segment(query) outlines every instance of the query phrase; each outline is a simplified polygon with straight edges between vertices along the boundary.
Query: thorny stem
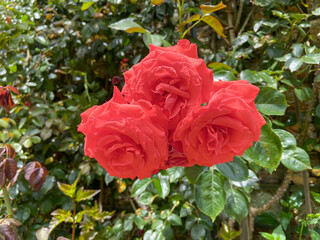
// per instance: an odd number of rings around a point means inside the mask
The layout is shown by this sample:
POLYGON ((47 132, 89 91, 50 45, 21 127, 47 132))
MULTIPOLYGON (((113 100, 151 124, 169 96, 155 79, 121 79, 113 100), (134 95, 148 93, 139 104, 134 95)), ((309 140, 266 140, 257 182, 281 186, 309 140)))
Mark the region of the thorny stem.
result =
POLYGON ((2 188, 4 199, 6 206, 8 214, 8 217, 13 217, 13 213, 11 204, 9 195, 8 191, 6 187, 2 187, 2 188))
POLYGON ((276 192, 276 193, 266 204, 259 208, 250 207, 250 219, 249 221, 250 231, 252 233, 254 229, 254 217, 267 211, 276 203, 282 198, 291 181, 293 173, 291 172, 293 171, 288 170, 285 176, 284 180, 281 185, 276 192))

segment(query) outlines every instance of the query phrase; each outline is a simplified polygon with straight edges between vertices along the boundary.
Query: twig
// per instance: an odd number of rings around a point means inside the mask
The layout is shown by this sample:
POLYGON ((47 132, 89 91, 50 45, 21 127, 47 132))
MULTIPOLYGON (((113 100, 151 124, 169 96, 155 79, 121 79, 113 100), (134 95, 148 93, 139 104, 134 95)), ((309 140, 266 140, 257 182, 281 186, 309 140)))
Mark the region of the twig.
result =
POLYGON ((240 225, 241 225, 241 231, 240 240, 246 240, 251 239, 251 238, 250 234, 251 235, 249 223, 249 217, 247 217, 249 216, 245 217, 242 221, 240 225))
MULTIPOLYGON (((301 146, 304 142, 306 139, 309 125, 312 119, 312 112, 313 112, 317 97, 318 92, 318 88, 317 77, 320 73, 319 65, 317 66, 317 70, 315 73, 313 84, 313 95, 311 100, 309 101, 306 116, 299 141, 299 145, 301 146)), ((304 170, 303 173, 303 181, 304 189, 305 201, 306 211, 307 215, 312 213, 311 201, 310 192, 310 188, 308 179, 309 175, 308 170, 304 170)))
POLYGON ((250 19, 255 9, 255 7, 253 7, 249 13, 244 23, 241 27, 239 31, 237 36, 240 36, 244 30, 250 19))
POLYGON ((291 181, 292 177, 293 174, 291 170, 287 170, 287 172, 281 185, 278 189, 273 197, 265 204, 261 207, 257 208, 251 207, 250 210, 250 215, 249 224, 251 235, 254 229, 254 217, 263 213, 267 211, 282 198, 289 185, 291 181))
POLYGON ((244 2, 244 0, 240 0, 240 4, 239 9, 237 15, 236 22, 234 28, 237 29, 238 29, 238 25, 239 26, 242 14, 244 2))
POLYGON ((235 38, 235 34, 233 24, 233 16, 232 9, 229 5, 229 8, 227 10, 228 28, 229 28, 230 39, 231 43, 235 38))

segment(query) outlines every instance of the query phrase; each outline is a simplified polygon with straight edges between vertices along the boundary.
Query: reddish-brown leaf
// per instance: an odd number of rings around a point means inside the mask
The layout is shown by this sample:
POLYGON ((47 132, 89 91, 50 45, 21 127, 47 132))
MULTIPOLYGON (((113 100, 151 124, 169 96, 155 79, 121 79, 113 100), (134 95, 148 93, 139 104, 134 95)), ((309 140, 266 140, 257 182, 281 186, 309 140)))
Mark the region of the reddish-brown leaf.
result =
POLYGON ((12 226, 8 224, 1 224, 0 227, 0 232, 5 238, 5 240, 16 240, 17 238, 17 237, 14 231, 12 226))
POLYGON ((12 180, 16 174, 17 170, 17 163, 14 159, 10 158, 7 158, 3 161, 5 161, 5 172, 6 178, 9 178, 7 179, 12 180))
POLYGON ((19 92, 15 87, 8 85, 5 87, 7 88, 19 95, 19 92))
POLYGON ((5 162, 3 157, 0 157, 0 185, 3 187, 5 187, 6 180, 5 169, 5 162))
POLYGON ((29 183, 31 187, 32 187, 34 191, 38 191, 41 187, 45 180, 48 173, 47 169, 38 162, 31 162, 26 165, 24 174, 25 178, 29 183))

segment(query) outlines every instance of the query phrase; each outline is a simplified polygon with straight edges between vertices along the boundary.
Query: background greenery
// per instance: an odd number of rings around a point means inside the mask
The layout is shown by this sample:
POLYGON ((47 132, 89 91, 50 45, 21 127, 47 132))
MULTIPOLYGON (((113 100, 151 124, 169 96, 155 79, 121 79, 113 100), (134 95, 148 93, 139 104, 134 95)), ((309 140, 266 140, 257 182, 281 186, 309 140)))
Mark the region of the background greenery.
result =
MULTIPOLYGON (((257 108, 269 121, 262 129, 261 140, 233 162, 218 165, 213 168, 195 166, 190 168, 172 168, 155 175, 150 179, 139 180, 118 179, 110 176, 94 160, 84 156, 83 147, 83 135, 77 131, 81 113, 93 105, 101 104, 111 97, 113 85, 120 87, 124 84, 122 73, 141 60, 148 52, 148 44, 168 46, 177 42, 183 32, 199 19, 192 16, 205 14, 200 4, 218 5, 219 1, 185 1, 180 20, 178 3, 170 0, 152 2, 135 0, 87 1, 78 2, 73 0, 25 1, 0 1, 0 85, 17 87, 20 94, 11 93, 16 105, 10 112, 0 109, 0 140, 2 144, 9 144, 15 149, 18 171, 32 161, 38 161, 48 169, 48 175, 39 191, 32 190, 22 172, 14 184, 7 181, 15 217, 20 222, 0 221, 0 239, 15 239, 15 230, 21 239, 56 239, 60 237, 79 239, 249 239, 320 239, 319 222, 320 191, 319 187, 320 165, 318 156, 320 149, 318 134, 320 127, 320 93, 318 88, 320 55, 319 42, 320 10, 317 1, 280 0, 229 0, 223 1, 227 8, 207 14, 219 20, 224 28, 225 39, 220 27, 202 19, 184 37, 197 44, 200 55, 214 72, 214 78, 225 80, 245 79, 261 88, 256 101, 257 108), (20 225, 11 230, 13 225, 20 225)), ((0 213, 2 219, 8 219, 6 207, 2 203, 0 213)))

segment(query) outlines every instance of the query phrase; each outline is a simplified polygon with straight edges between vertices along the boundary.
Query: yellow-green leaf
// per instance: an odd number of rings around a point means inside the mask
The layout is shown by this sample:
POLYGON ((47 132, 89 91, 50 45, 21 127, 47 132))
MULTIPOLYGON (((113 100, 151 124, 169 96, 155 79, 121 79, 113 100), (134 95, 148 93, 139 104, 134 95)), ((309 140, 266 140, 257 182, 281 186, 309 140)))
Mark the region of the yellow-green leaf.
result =
POLYGON ((140 27, 132 27, 125 30, 125 31, 129 33, 140 32, 141 33, 145 33, 146 31, 144 28, 140 27))
POLYGON ((182 22, 181 26, 182 24, 182 26, 191 22, 196 21, 200 19, 200 15, 198 14, 192 16, 186 21, 182 22))
POLYGON ((204 14, 208 14, 222 9, 226 7, 226 5, 224 5, 221 1, 219 4, 215 5, 200 5, 200 7, 202 11, 204 14))
POLYGON ((201 19, 202 21, 206 23, 214 29, 217 33, 219 35, 223 37, 227 37, 226 36, 223 32, 223 27, 221 23, 220 23, 218 19, 210 15, 204 15, 201 19))
POLYGON ((164 0, 151 0, 151 4, 153 5, 157 5, 161 4, 164 0))
POLYGON ((82 11, 87 10, 90 6, 94 4, 94 2, 84 2, 82 5, 81 9, 82 11))

